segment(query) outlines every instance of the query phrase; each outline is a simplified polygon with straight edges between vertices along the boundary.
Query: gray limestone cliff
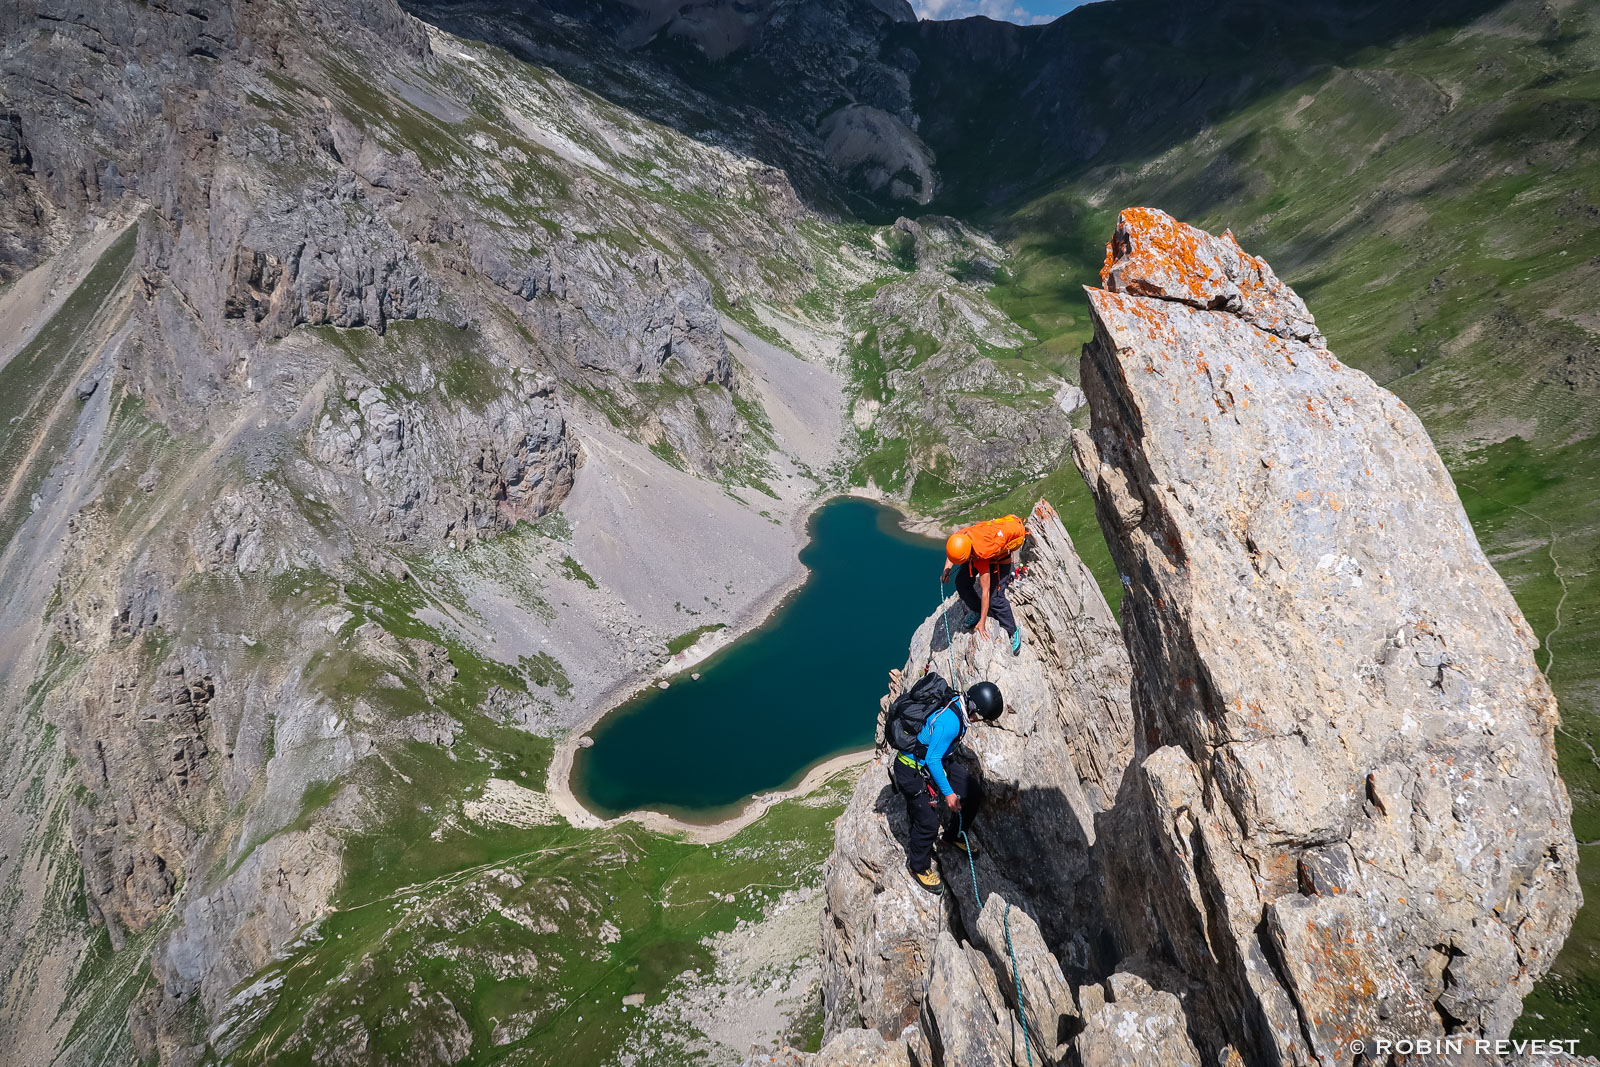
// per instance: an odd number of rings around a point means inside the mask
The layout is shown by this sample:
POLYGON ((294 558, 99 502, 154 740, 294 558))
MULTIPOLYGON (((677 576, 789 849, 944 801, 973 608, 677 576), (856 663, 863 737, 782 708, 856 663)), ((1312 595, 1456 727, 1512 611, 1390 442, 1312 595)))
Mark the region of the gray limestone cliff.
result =
MULTIPOLYGON (((947 891, 937 898, 917 887, 904 869, 904 809, 879 760, 862 777, 828 860, 822 933, 828 1035, 873 1030, 921 1064, 1351 1064, 1353 1040, 1508 1035, 1531 984, 1549 968, 1580 904, 1569 804, 1551 745, 1558 710, 1533 657, 1535 638, 1474 538, 1451 482, 1415 414, 1331 353, 1303 302, 1227 234, 1217 238, 1144 208, 1120 217, 1099 289, 1089 291, 1096 336, 1083 353, 1083 380, 1093 421, 1072 443, 1122 579, 1121 630, 1048 505, 1035 508, 1014 600, 1028 641, 1019 655, 958 628, 954 601, 922 626, 890 694, 931 667, 964 683, 988 677, 1007 694, 1006 716, 971 729, 965 744, 995 800, 974 826, 975 871, 954 851, 938 856, 947 891)), ((816 1064, 850 1063, 826 1045, 816 1064)))
MULTIPOLYGON (((0 500, 1 881, 29 888, 0 902, 0 1041, 51 1063, 127 1054, 195 1063, 235 989, 331 909, 351 838, 394 818, 396 791, 415 781, 397 763, 421 743, 451 752, 464 730, 554 730, 581 717, 621 681, 654 671, 684 623, 670 605, 716 592, 724 622, 747 610, 793 567, 789 520, 814 498, 841 431, 836 374, 751 338, 735 360, 727 311, 763 301, 786 305, 808 287, 818 250, 796 231, 803 211, 781 171, 641 121, 546 72, 432 29, 385 0, 329 7, 286 0, 163 5, 95 0, 74 5, 12 4, 0 12, 0 373, 7 423, 0 500), (698 496, 723 526, 728 551, 750 563, 737 588, 692 566, 662 589, 635 581, 609 555, 641 556, 635 541, 680 536, 670 506, 698 496), (771 425, 798 404, 807 417, 779 449, 771 425), (81 964, 103 933, 112 966, 81 964), (732 492, 756 483, 764 494, 756 507, 732 492)), ((461 744, 460 772, 437 783, 441 811, 457 811, 486 775, 484 744, 461 744)))

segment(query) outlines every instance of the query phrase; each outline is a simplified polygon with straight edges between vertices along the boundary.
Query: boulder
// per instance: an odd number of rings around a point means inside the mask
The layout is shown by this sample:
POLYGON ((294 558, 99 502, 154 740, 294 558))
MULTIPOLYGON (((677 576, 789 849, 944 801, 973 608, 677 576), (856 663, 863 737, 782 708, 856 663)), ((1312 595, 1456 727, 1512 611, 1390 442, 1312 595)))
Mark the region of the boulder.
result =
POLYGON ((1139 772, 1126 799, 1150 833, 1125 837, 1130 851, 1148 842, 1150 866, 1114 886, 1146 919, 1117 930, 1123 953, 1146 949, 1155 930, 1207 991, 1188 1011, 1209 1060, 1228 1044, 1255 1062, 1348 1062, 1347 1039, 1454 1033, 1506 1036, 1532 983, 1550 967, 1579 902, 1568 796, 1555 768, 1555 699, 1534 661, 1535 637, 1476 541, 1447 473, 1418 419, 1400 400, 1333 356, 1300 298, 1229 236, 1215 237, 1145 208, 1122 213, 1102 277, 1105 288, 1088 290, 1095 331, 1080 368, 1093 419, 1073 444, 1127 589, 1122 612, 1135 680, 1139 772))
POLYGON ((1119 972, 1108 985, 1110 998, 1098 994, 1085 999, 1094 1005, 1092 1013, 1086 1009, 1083 1030, 1076 1039, 1076 1054, 1082 1067, 1200 1067, 1202 1060, 1187 1032, 1187 1022, 1179 998, 1168 992, 1156 991, 1134 975, 1119 972))

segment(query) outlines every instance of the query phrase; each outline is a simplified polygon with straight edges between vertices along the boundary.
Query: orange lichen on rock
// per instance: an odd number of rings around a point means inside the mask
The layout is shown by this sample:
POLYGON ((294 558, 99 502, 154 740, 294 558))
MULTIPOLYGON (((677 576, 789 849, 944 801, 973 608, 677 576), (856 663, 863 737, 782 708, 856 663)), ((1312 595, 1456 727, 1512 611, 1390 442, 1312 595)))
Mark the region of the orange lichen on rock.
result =
POLYGON ((1185 295, 1202 304, 1208 299, 1206 281, 1213 265, 1201 257, 1201 238, 1208 236, 1160 211, 1136 206, 1122 211, 1113 241, 1108 248, 1109 259, 1102 273, 1102 285, 1124 288, 1130 293, 1159 297, 1185 295), (1114 266, 1122 268, 1122 276, 1114 280, 1112 276, 1114 266), (1173 282, 1182 293, 1170 291, 1173 282))
POLYGON ((1129 207, 1121 213, 1101 271, 1101 286, 1108 291, 1185 303, 1201 309, 1231 313, 1272 334, 1325 347, 1325 342, 1301 299, 1279 280, 1264 261, 1243 251, 1230 233, 1218 238, 1150 207, 1129 207))

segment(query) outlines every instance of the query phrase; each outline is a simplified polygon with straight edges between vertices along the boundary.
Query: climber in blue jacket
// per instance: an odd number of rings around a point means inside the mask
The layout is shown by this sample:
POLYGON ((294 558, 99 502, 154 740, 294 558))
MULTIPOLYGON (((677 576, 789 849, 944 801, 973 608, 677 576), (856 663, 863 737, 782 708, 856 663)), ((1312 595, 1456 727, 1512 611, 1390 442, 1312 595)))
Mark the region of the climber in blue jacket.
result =
POLYGON ((971 825, 982 806, 981 786, 962 763, 946 759, 967 728, 969 712, 989 721, 998 717, 1003 709, 1003 699, 998 688, 989 682, 980 682, 949 704, 929 716, 917 738, 922 757, 906 752, 897 753, 892 769, 896 788, 905 797, 909 826, 907 853, 908 868, 919 883, 930 892, 942 893, 942 879, 932 863, 932 849, 944 814, 960 815, 951 819, 943 838, 943 844, 965 853, 970 847, 959 831, 971 825))
MULTIPOLYGON (((965 732, 965 715, 957 702, 931 717, 918 737, 919 742, 925 747, 926 753, 923 763, 937 790, 951 811, 961 811, 960 798, 952 786, 944 766, 944 759, 950 748, 965 732)), ((952 764, 951 772, 963 777, 960 766, 952 764)))

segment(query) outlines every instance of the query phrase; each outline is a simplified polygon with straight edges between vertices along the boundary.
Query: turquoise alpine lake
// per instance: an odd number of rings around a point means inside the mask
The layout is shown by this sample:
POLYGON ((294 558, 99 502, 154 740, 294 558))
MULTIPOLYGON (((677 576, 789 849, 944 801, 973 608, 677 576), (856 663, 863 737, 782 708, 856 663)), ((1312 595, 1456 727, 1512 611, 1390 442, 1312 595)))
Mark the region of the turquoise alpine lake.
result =
POLYGON ((871 746, 888 669, 903 666, 912 632, 938 605, 938 584, 944 556, 940 542, 903 532, 893 510, 859 498, 839 498, 823 504, 810 518, 810 538, 799 559, 810 571, 803 585, 762 625, 696 667, 700 680, 681 673, 666 690, 651 688, 605 717, 591 732, 595 744, 575 753, 571 782, 575 795, 590 810, 607 817, 638 809, 659 811, 690 821, 705 822, 728 816, 753 794, 792 787, 819 761, 871 746))

